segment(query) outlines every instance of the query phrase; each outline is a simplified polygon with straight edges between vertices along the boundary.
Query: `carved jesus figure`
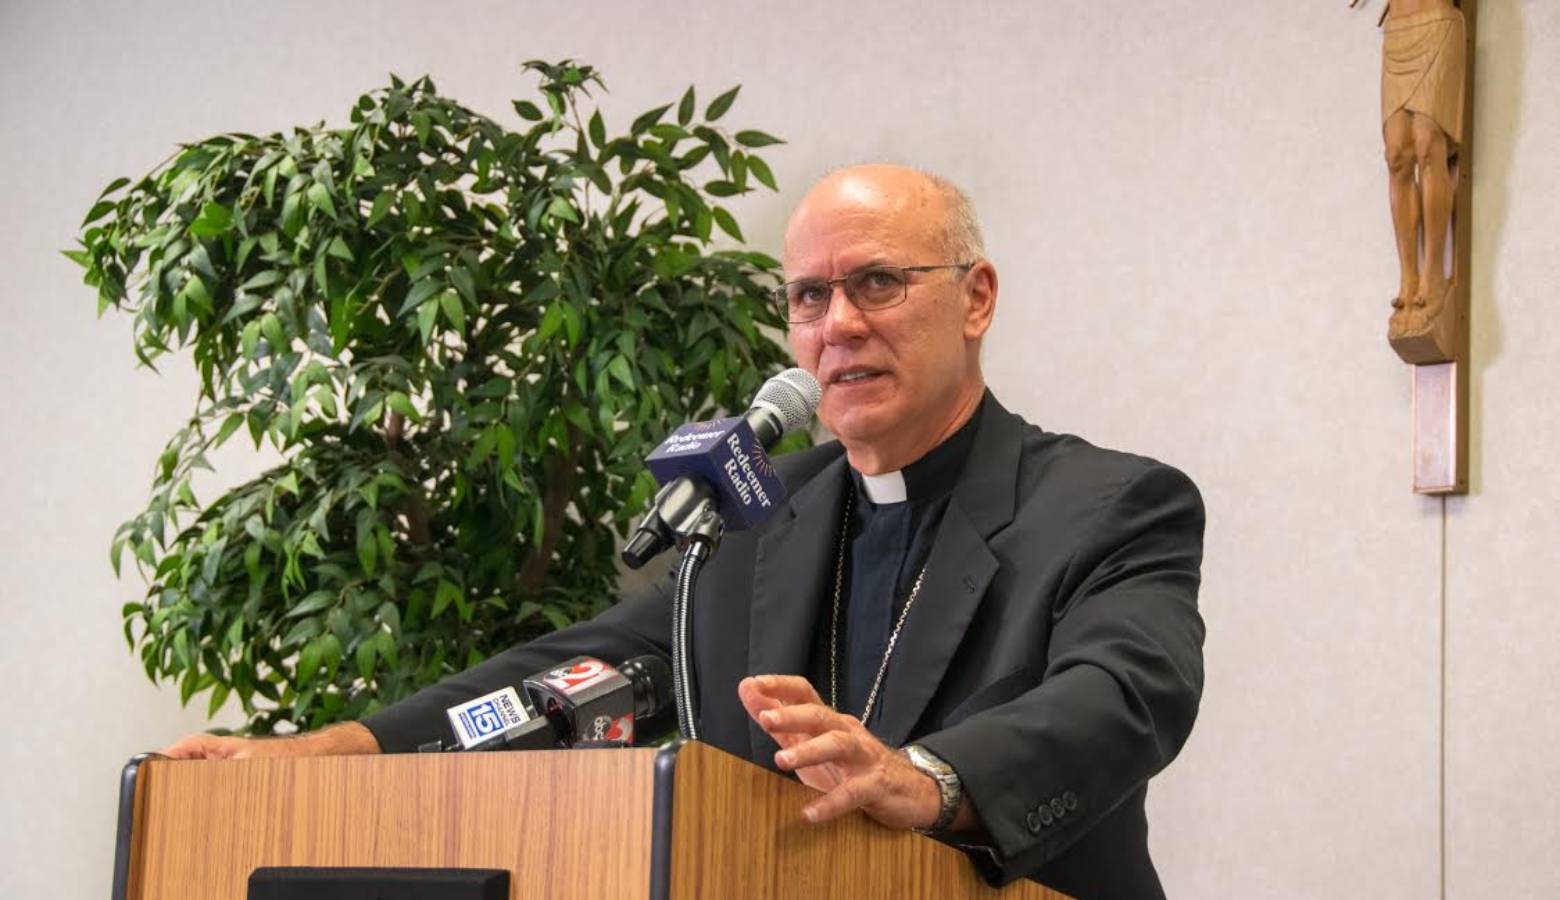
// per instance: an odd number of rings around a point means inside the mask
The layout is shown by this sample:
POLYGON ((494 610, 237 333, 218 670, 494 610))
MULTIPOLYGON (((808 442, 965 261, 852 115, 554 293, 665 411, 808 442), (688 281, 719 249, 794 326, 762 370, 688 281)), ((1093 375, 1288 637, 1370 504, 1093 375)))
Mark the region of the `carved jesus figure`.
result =
POLYGON ((1452 286, 1447 273, 1447 238, 1456 192, 1458 150, 1461 144, 1467 61, 1464 17, 1455 0, 1392 0, 1383 18, 1382 118, 1390 185, 1389 196, 1401 273, 1400 287, 1394 301, 1393 331, 1417 330, 1436 319, 1446 304, 1452 286))

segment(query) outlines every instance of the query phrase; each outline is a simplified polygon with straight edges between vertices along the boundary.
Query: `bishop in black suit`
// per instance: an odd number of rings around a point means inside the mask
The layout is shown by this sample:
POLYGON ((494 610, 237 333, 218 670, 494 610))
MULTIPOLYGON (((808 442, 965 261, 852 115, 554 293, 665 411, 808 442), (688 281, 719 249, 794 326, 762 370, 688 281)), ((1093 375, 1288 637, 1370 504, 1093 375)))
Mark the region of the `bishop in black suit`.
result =
MULTIPOLYGON (((1178 752, 1193 725, 1201 690, 1203 625, 1196 606, 1204 518, 1198 491, 1181 472, 1146 458, 1097 448, 1078 438, 1044 431, 1008 411, 985 388, 978 355, 997 303, 997 280, 966 198, 942 179, 898 166, 859 166, 839 171, 813 187, 792 218, 785 242, 786 285, 778 292, 796 359, 824 385, 818 416, 839 439, 776 461, 790 496, 784 508, 758 530, 729 534, 700 579, 693 644, 702 739, 757 763, 792 773, 821 792, 805 813, 818 822, 859 810, 890 827, 921 828, 964 847, 993 882, 1029 876, 1082 899, 1163 897, 1147 848, 1146 785, 1178 752)), ((670 652, 670 589, 662 584, 588 621, 502 654, 357 723, 260 748, 238 740, 194 736, 169 749, 179 755, 238 755, 255 752, 405 751, 448 734, 444 709, 583 653, 618 662, 638 654, 670 652)))

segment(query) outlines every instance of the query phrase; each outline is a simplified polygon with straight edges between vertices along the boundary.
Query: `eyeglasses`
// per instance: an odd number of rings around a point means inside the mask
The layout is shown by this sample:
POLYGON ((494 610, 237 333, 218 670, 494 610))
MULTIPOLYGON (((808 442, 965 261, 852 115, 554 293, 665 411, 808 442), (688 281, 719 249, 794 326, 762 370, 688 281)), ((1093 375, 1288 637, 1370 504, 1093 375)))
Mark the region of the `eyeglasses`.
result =
POLYGON ((903 303, 907 297, 910 273, 947 269, 970 270, 974 263, 903 267, 882 265, 867 266, 835 279, 799 279, 784 283, 772 291, 772 298, 782 316, 791 324, 811 322, 824 316, 831 302, 835 285, 842 285, 846 298, 860 310, 867 311, 889 308, 903 303))

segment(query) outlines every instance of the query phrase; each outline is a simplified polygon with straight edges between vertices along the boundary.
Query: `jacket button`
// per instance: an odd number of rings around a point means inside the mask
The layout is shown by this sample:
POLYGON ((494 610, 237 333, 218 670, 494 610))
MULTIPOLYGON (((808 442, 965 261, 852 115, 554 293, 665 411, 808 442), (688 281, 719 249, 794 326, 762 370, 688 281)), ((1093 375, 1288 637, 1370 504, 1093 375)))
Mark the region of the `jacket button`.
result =
POLYGON ((1058 819, 1066 815, 1067 809, 1063 800, 1059 797, 1051 800, 1049 804, 1049 808, 1058 819))
POLYGON ((1055 820, 1054 814, 1048 805, 1041 804, 1036 811, 1043 826, 1050 826, 1055 820))
POLYGON ((1037 812, 1032 810, 1026 814, 1025 821, 1028 828, 1033 834, 1038 834, 1042 829, 1042 823, 1037 812))
POLYGON ((1062 800, 1064 804, 1069 811, 1078 809, 1078 799, 1075 793, 1067 791, 1062 794, 1062 800))

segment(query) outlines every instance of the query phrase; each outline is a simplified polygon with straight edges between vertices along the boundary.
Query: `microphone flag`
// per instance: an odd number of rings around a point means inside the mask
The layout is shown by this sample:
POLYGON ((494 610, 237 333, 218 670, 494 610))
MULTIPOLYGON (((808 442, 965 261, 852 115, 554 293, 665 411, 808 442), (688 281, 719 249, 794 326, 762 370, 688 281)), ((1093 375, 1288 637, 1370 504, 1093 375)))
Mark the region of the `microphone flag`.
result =
POLYGON ((693 475, 717 491, 717 511, 729 530, 742 530, 755 527, 767 519, 786 496, 785 488, 768 456, 749 423, 741 416, 684 424, 669 435, 646 459, 647 467, 660 485, 665 485, 685 475, 693 475))
POLYGON ((567 734, 565 743, 620 741, 629 746, 633 743, 635 710, 633 687, 628 677, 618 669, 596 658, 583 656, 571 659, 552 669, 526 680, 525 686, 540 708, 551 717, 558 718, 567 734))
POLYGON ((447 713, 453 730, 463 749, 467 750, 531 720, 536 714, 533 707, 512 687, 506 687, 449 709, 447 713))

